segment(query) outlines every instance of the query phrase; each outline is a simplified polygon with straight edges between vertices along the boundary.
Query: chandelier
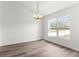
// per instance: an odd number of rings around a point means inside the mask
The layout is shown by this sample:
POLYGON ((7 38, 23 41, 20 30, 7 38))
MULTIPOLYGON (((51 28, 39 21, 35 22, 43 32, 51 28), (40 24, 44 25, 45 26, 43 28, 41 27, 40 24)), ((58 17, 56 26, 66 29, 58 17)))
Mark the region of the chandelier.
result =
POLYGON ((33 17, 33 19, 34 19, 38 21, 42 19, 43 17, 44 16, 40 15, 39 10, 39 1, 37 1, 37 9, 36 13, 33 17))

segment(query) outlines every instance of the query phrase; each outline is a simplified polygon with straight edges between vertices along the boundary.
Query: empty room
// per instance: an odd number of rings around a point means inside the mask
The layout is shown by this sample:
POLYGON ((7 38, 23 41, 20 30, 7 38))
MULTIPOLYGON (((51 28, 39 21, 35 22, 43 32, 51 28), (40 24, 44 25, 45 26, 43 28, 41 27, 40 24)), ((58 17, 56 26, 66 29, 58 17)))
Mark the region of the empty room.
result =
POLYGON ((0 1, 0 57, 79 57, 79 1, 0 1))

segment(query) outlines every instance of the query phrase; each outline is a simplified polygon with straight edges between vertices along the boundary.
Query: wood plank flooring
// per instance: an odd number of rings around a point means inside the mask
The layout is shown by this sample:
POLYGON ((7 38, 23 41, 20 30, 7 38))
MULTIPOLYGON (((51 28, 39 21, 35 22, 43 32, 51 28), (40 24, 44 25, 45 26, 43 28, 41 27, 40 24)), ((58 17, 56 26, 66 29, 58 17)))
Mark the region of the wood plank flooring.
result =
POLYGON ((61 46, 49 43, 47 41, 41 40, 37 40, 39 41, 35 41, 26 43, 22 43, 11 45, 6 46, 2 47, 0 47, 0 57, 79 57, 79 52, 72 50, 66 48, 61 46))

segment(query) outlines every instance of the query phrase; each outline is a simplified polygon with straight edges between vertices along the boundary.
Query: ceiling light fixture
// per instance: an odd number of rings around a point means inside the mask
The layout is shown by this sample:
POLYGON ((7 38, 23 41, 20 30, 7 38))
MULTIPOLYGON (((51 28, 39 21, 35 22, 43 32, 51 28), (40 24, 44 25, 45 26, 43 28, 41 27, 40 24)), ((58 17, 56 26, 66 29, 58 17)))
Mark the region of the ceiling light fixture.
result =
POLYGON ((35 21, 40 21, 43 17, 44 16, 40 15, 39 10, 39 1, 37 1, 37 11, 35 15, 34 14, 33 19, 37 20, 35 21))

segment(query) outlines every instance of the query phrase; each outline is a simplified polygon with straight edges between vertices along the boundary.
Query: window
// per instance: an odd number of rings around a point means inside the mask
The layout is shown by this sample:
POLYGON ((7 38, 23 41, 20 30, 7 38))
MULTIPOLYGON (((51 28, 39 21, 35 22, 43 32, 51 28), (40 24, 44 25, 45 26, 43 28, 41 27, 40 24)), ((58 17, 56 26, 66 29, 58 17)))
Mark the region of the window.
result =
POLYGON ((48 20, 48 36, 61 37, 63 37, 67 39, 70 39, 70 24, 71 16, 69 15, 64 15, 66 16, 61 16, 54 18, 50 20, 48 20))

